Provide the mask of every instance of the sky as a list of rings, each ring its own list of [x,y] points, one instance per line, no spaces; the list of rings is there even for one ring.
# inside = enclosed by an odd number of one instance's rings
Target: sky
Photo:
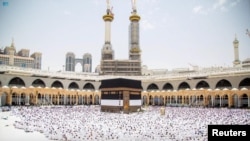
[[[239,59],[242,61],[250,57],[250,37],[246,33],[246,29],[250,29],[250,0],[136,0],[137,13],[141,16],[140,25],[140,44],[142,65],[146,65],[150,69],[164,69],[171,70],[177,68],[189,68],[193,65],[201,67],[212,67],[217,66],[232,67],[234,59],[234,51],[233,42],[236,36],[239,41]],[[35,52],[42,52],[42,70],[58,71],[64,68],[67,52],[73,52],[77,58],[81,58],[86,53],[92,54],[92,72],[100,64],[101,54],[101,50],[104,44],[105,24],[102,17],[106,12],[106,0],[0,0],[0,47],[3,48],[10,45],[13,37],[17,52],[21,49],[29,49],[31,54]],[[114,19],[111,25],[111,42],[115,55],[115,59],[128,59],[128,50],[129,44],[128,34],[129,19],[132,9],[131,0],[110,0],[110,3],[113,8]],[[76,71],[81,71],[81,64],[76,64]]]

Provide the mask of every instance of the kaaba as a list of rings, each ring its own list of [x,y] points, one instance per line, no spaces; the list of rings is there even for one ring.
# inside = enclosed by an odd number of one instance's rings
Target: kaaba
[[[109,79],[101,80],[101,84],[100,88],[101,94],[101,111],[104,112],[121,112],[126,113],[135,112],[140,108],[141,108],[142,103],[141,98],[141,93],[142,89],[141,82],[140,80],[135,80],[120,78],[116,78],[114,79]]]

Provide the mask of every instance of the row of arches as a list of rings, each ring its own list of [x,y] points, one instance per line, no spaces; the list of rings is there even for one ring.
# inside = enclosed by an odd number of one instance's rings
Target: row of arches
[[[18,77],[14,77],[16,78],[11,79],[8,85],[8,86],[12,87],[13,86],[20,87],[24,87],[26,86],[24,81],[20,78]],[[37,79],[33,81],[32,84],[33,87],[40,87],[44,88],[47,87],[44,81],[40,79]],[[53,88],[51,87],[58,88],[64,88],[63,83],[57,80],[53,82],[50,87]],[[93,84],[91,83],[86,83],[83,87],[82,89],[91,90],[95,90],[95,88]],[[77,83],[75,82],[71,82],[68,87],[68,89],[81,89]]]
[[[67,88],[63,85],[63,83],[58,80],[56,80],[50,85],[52,86],[46,86],[45,82],[44,81],[40,79],[37,79],[32,82],[32,86],[35,87],[43,87],[41,88],[47,87],[64,88],[62,89],[80,89],[93,90],[97,90],[100,88],[95,88],[94,84],[90,83],[92,82],[86,83],[81,89],[79,86],[76,82],[71,82],[68,86]],[[173,84],[172,84],[169,82],[168,82],[164,84],[162,88],[161,88],[155,83],[150,83],[146,88],[147,91],[158,90],[170,90],[170,91],[174,90]],[[215,89],[225,89],[223,88],[232,89],[233,87],[231,83],[231,82],[225,79],[222,79],[218,81],[215,86]],[[9,81],[8,86],[27,87],[22,79],[18,77],[14,77]],[[195,89],[202,89],[200,88],[206,89],[210,89],[211,87],[207,81],[203,80],[201,80],[196,84]],[[245,88],[246,88],[250,89],[250,78],[246,78],[242,80],[241,80],[238,86],[238,89]],[[184,81],[178,85],[177,90],[180,90],[191,89],[191,87],[189,83]]]
[[[221,79],[223,80],[220,80],[216,83],[215,88],[218,89],[225,89],[223,88],[231,89],[233,88],[231,83],[229,83],[231,82],[225,79]],[[211,87],[208,82],[207,82],[203,80],[200,81],[196,84],[195,89],[210,89]],[[238,87],[239,89],[244,88],[250,88],[250,78],[246,78],[242,80],[241,80]],[[184,82],[180,83],[177,89],[178,90],[192,89],[191,88],[191,87],[187,82]],[[171,83],[167,83],[163,85],[162,90],[172,90],[170,91],[174,90],[174,88],[172,84]],[[147,87],[147,90],[157,90],[161,89],[156,85],[158,84],[152,83]]]
[[[218,107],[239,107],[237,108],[246,107],[250,107],[250,90],[246,89],[242,89],[240,90],[236,89],[232,90],[209,90],[205,89],[201,90],[190,90],[168,91],[141,91],[141,105],[169,106],[195,106]],[[100,104],[101,98],[101,92],[99,91],[68,90],[59,88],[37,88],[33,87],[27,88],[19,88],[0,88],[0,106],[9,105],[93,105]]]

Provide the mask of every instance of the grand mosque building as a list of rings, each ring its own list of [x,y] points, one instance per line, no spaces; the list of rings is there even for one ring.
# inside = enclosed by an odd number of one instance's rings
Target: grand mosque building
[[[67,53],[66,58],[66,71],[56,72],[29,67],[21,67],[10,61],[12,63],[1,63],[0,68],[0,106],[11,105],[101,105],[101,87],[102,80],[113,79],[124,79],[139,80],[141,83],[141,105],[178,106],[193,106],[243,108],[250,108],[250,58],[241,62],[239,59],[239,42],[236,37],[233,42],[234,52],[233,67],[215,67],[203,68],[195,67],[192,69],[176,69],[172,71],[149,70],[141,65],[141,52],[139,36],[139,27],[140,17],[134,4],[129,18],[130,22],[129,29],[129,56],[127,60],[118,60],[114,58],[114,53],[111,42],[111,26],[114,16],[108,3],[106,11],[103,17],[105,24],[105,41],[101,51],[101,57],[100,66],[97,72],[91,73],[92,58],[90,54],[84,55],[83,59],[76,59],[73,53]],[[83,67],[83,72],[74,72],[74,66],[76,62],[80,62]],[[115,92],[120,93],[121,89],[111,89]],[[7,58],[8,54],[0,56]],[[42,54],[37,54],[38,58],[40,58]],[[12,58],[16,58],[12,52]],[[127,90],[122,90],[125,94]],[[9,47],[10,51],[13,48]],[[33,66],[36,63],[32,62]]]

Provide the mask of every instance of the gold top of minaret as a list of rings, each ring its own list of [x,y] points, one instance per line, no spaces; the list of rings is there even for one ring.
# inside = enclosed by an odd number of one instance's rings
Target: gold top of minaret
[[[131,11],[132,15],[129,17],[130,21],[139,21],[140,20],[140,16],[138,15],[137,14],[136,4],[136,0],[132,0],[132,13]]]
[[[140,16],[135,13],[136,14],[133,14],[129,17],[130,21],[139,21],[140,20]]]
[[[103,20],[106,21],[112,21],[114,17],[112,16],[114,15],[107,14],[103,16]]]
[[[114,17],[112,12],[112,8],[110,8],[110,2],[111,1],[107,0],[107,11],[105,15],[103,16],[103,20],[106,21],[112,21]]]

